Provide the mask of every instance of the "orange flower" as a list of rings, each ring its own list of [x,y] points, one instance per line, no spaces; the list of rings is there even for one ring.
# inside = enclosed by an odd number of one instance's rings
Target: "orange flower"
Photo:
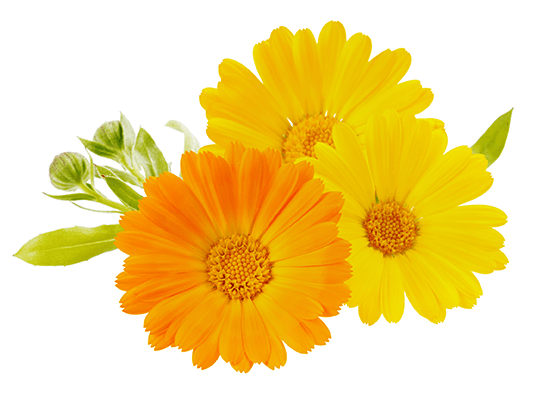
[[[237,371],[248,372],[254,363],[263,363],[271,369],[285,365],[287,355],[282,341],[298,353],[307,353],[316,345],[324,345],[331,335],[319,317],[336,315],[341,305],[348,299],[349,290],[344,282],[350,277],[350,265],[345,261],[349,254],[350,243],[337,237],[337,223],[343,203],[341,195],[336,192],[323,193],[324,186],[321,180],[313,178],[313,168],[307,162],[283,164],[279,151],[247,149],[237,143],[227,147],[224,159],[211,153],[184,153],[181,162],[184,180],[168,172],[146,181],[145,186],[146,197],[139,202],[139,211],[128,212],[120,219],[123,230],[116,238],[116,246],[128,255],[124,271],[118,277],[117,286],[126,292],[121,301],[124,312],[131,314],[147,314],[144,327],[150,332],[149,342],[156,351],[171,346],[193,351],[193,364],[204,369],[210,367],[220,356]]]

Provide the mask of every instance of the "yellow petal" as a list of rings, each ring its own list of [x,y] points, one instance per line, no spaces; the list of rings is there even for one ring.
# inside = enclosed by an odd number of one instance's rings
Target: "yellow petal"
[[[300,91],[299,80],[293,56],[293,35],[286,27],[280,27],[272,32],[269,39],[254,46],[253,57],[258,72],[263,82],[279,103],[283,105],[287,118],[295,124],[299,122],[305,115],[302,105],[297,96]]]
[[[353,307],[358,306],[358,310],[361,321],[370,325],[378,321],[381,315],[381,281],[383,270],[384,261],[382,253],[371,248],[365,248],[356,255],[349,258],[350,263],[353,267],[353,276],[347,283],[353,292],[351,298],[348,302],[348,306]]]
[[[324,100],[326,101],[325,108],[328,108],[328,102],[333,89],[331,85],[341,52],[346,41],[346,32],[341,22],[329,21],[322,29],[319,35],[317,44],[321,66],[322,86],[322,95]]]
[[[321,67],[319,62],[318,51],[314,37],[311,31],[307,29],[301,29],[295,35],[293,41],[293,57],[298,74],[300,91],[298,95],[300,101],[303,109],[306,114],[311,115],[321,113],[323,110],[322,85]]]
[[[383,315],[388,322],[398,322],[402,317],[404,310],[405,300],[403,283],[399,265],[394,257],[386,257],[384,264],[381,281],[381,306]]]
[[[400,255],[395,258],[399,264],[402,275],[405,291],[410,302],[416,311],[422,316],[434,323],[438,323],[443,321],[446,315],[445,308],[439,304],[431,289],[419,272],[417,267],[411,262],[407,256]]]

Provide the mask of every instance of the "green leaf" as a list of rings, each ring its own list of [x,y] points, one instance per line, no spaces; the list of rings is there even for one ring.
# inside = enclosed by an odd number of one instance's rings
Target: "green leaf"
[[[77,207],[88,211],[102,213],[116,213],[123,214],[123,212],[122,211],[112,210],[97,210],[84,207],[72,201],[70,203]]]
[[[90,163],[90,182],[91,190],[94,191],[95,191],[95,179],[94,181],[95,173],[95,165],[93,162],[92,156],[91,155],[87,148],[85,146],[85,151],[86,151],[89,157]]]
[[[511,117],[513,110],[512,108],[510,111],[504,114],[494,121],[494,122],[472,147],[473,154],[484,154],[488,161],[488,167],[498,159],[504,148],[510,127]]]
[[[135,157],[139,164],[141,164],[145,172],[147,178],[151,176],[157,176],[163,172],[168,171],[168,165],[162,153],[150,135],[142,128],[140,128],[135,145]]]
[[[125,183],[119,179],[111,177],[105,177],[104,179],[109,187],[118,198],[126,205],[138,211],[138,202],[142,197],[142,196]]]
[[[185,125],[178,121],[174,120],[169,120],[165,126],[169,127],[178,131],[184,134],[184,152],[188,151],[192,151],[196,152],[200,149],[200,145],[197,139],[189,130]]]
[[[76,201],[81,200],[94,201],[95,197],[89,194],[83,193],[79,193],[64,195],[52,195],[45,193],[42,194],[46,194],[45,195],[54,199],[68,201]]]
[[[99,156],[117,161],[119,160],[118,153],[111,149],[103,145],[96,142],[84,139],[79,137],[79,139],[88,150],[94,153]]]
[[[92,228],[76,227],[61,229],[39,235],[28,242],[14,255],[24,261],[33,265],[46,266],[62,266],[75,264],[89,259],[102,253],[116,249],[113,243],[115,236],[123,229],[117,224],[113,225],[104,225]]]
[[[133,175],[127,172],[108,166],[96,166],[97,169],[96,176],[103,177],[107,176],[117,178],[123,181],[136,186],[142,187],[142,186]]]
[[[135,144],[135,133],[133,128],[131,124],[127,118],[120,112],[120,123],[122,128],[123,138],[123,142],[124,148],[128,150],[128,155],[133,148]]]

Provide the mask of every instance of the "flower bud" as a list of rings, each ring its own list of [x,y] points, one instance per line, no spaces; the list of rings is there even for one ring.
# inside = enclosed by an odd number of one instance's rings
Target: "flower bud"
[[[101,125],[96,131],[93,138],[93,141],[105,146],[112,150],[116,150],[121,151],[123,147],[124,138],[123,129],[119,121],[109,121]]]
[[[50,166],[49,173],[50,179],[53,186],[58,189],[66,191],[74,191],[78,185],[86,183],[90,177],[90,163],[82,154],[71,152],[65,152],[56,156]]]

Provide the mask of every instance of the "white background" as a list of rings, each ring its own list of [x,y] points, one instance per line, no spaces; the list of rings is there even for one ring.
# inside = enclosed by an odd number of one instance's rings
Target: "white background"
[[[533,1],[396,1],[330,1],[204,2],[187,1],[147,2],[3,1],[0,10],[1,221],[0,282],[0,397],[4,399],[275,398],[288,398],[445,399],[449,398],[540,399],[540,301],[541,263],[539,259],[540,219],[539,196],[540,100],[539,23]],[[101,122],[117,119],[121,110],[137,129],[141,124],[154,137],[177,172],[183,142],[179,134],[163,126],[170,118],[182,121],[206,144],[204,111],[197,102],[201,89],[218,84],[218,65],[224,57],[236,59],[254,70],[251,51],[255,43],[267,39],[272,29],[284,25],[293,31],[308,27],[317,35],[323,24],[332,19],[342,21],[349,36],[360,31],[372,37],[374,55],[388,48],[406,47],[414,59],[406,79],[418,79],[435,93],[435,101],[423,115],[445,120],[451,147],[474,143],[495,118],[515,106],[509,140],[501,158],[490,168],[496,183],[477,203],[494,205],[506,211],[510,222],[500,230],[506,238],[505,251],[511,262],[504,271],[478,276],[485,292],[473,310],[451,309],[444,324],[434,325],[416,314],[408,304],[402,322],[393,326],[382,319],[374,326],[362,325],[355,310],[344,309],[339,316],[325,320],[334,336],[329,344],[303,356],[289,351],[286,367],[275,371],[256,365],[249,374],[239,374],[221,360],[205,372],[192,367],[190,354],[172,348],[156,353],[147,346],[142,317],[122,313],[117,302],[123,293],[114,287],[115,276],[122,270],[123,255],[118,250],[70,267],[34,267],[11,256],[36,234],[74,225],[91,226],[115,222],[116,215],[90,213],[42,196],[41,192],[58,193],[48,182],[48,167],[55,154],[65,151],[85,152],[76,136],[90,139]]]

